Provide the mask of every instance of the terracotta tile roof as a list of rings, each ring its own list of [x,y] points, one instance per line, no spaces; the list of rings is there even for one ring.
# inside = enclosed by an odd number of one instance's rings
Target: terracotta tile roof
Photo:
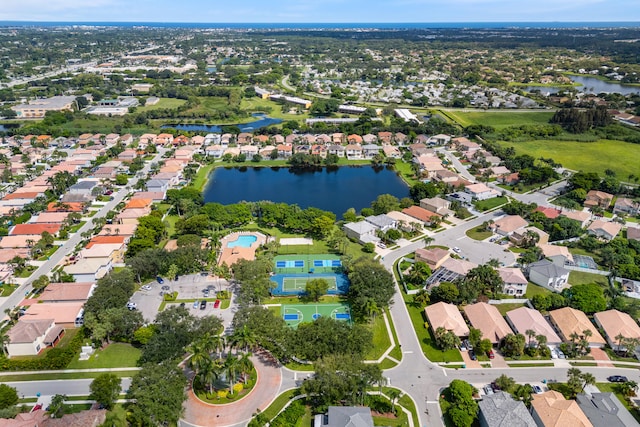
[[[513,332],[496,307],[483,302],[474,304],[465,306],[464,311],[469,321],[473,327],[482,331],[483,338],[489,339],[493,343],[499,343],[504,337]]]
[[[582,337],[584,331],[587,330],[591,331],[592,335],[591,337],[585,337],[589,343],[605,345],[605,340],[599,333],[597,329],[583,312],[569,307],[559,309],[550,311],[549,316],[558,329],[564,340],[568,341],[573,333],[575,333]]]
[[[566,400],[561,393],[554,391],[548,391],[541,394],[533,394],[532,409],[544,426],[553,427],[594,427],[588,419],[575,400]]]
[[[402,214],[403,213],[424,222],[431,222],[432,218],[441,217],[440,215],[429,211],[418,206],[412,206],[402,210]]]
[[[61,228],[61,223],[30,223],[28,224],[18,224],[12,228],[10,234],[13,235],[30,235],[37,234],[39,235],[46,231],[52,234],[56,234]]]
[[[468,336],[469,333],[469,329],[458,309],[455,305],[441,302],[425,307],[425,313],[433,331],[440,327],[453,331],[458,337]]]

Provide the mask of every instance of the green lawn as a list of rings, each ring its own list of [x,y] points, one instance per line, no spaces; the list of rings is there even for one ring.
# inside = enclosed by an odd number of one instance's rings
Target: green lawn
[[[465,112],[455,111],[446,111],[445,115],[465,127],[476,124],[480,124],[493,127],[497,129],[504,128],[510,126],[544,124],[548,124],[553,114],[552,112],[519,112],[497,111],[492,111]]]
[[[243,98],[240,105],[241,109],[256,112],[265,112],[271,117],[281,119],[285,121],[293,120],[296,121],[300,121],[310,117],[307,113],[299,114],[291,114],[282,112],[282,106],[279,104],[269,100],[265,100],[257,97],[253,97],[249,98]]]
[[[394,169],[399,173],[401,178],[409,185],[413,185],[421,181],[415,178],[415,174],[410,163],[398,160],[394,165]]]
[[[569,277],[569,284],[574,285],[596,283],[604,287],[608,287],[608,281],[606,276],[590,273],[579,271],[571,271]]]
[[[483,212],[494,208],[504,204],[508,202],[508,199],[505,197],[499,196],[501,197],[497,197],[485,200],[474,202],[476,209]]]
[[[263,412],[263,413],[269,420],[273,419],[284,406],[288,402],[294,397],[299,394],[299,389],[293,389],[284,392],[279,395]]]
[[[369,350],[365,356],[365,360],[377,360],[391,345],[391,344],[384,320],[382,316],[378,315],[373,322],[368,322],[367,325],[371,330],[373,334],[373,346]]]
[[[7,283],[3,283],[0,287],[0,296],[2,297],[6,297],[12,294],[19,286],[17,285]]]
[[[16,375],[12,374],[0,375],[0,381],[5,382],[28,381],[64,380],[67,379],[88,379],[95,378],[104,373],[105,372],[81,372],[67,373],[55,372],[57,373],[37,374]],[[118,377],[132,377],[137,372],[133,371],[109,371]]]
[[[466,234],[469,238],[480,241],[485,239],[489,237],[493,234],[491,231],[487,231],[485,227],[480,226],[475,228],[474,228],[467,231]]]
[[[505,316],[507,312],[523,306],[526,305],[523,303],[506,303],[502,304],[498,304],[494,305],[498,310],[502,316]]]
[[[190,187],[193,187],[201,191],[203,190],[208,180],[210,173],[214,167],[214,164],[211,164],[200,167],[198,171],[190,184]]]
[[[569,169],[596,172],[603,176],[606,169],[613,169],[620,178],[626,178],[631,174],[640,175],[640,164],[637,160],[640,156],[640,144],[635,144],[612,140],[600,140],[596,142],[586,142],[543,140],[536,140],[525,142],[499,142],[503,146],[513,146],[518,154],[528,154],[536,158],[543,157],[553,159]]]
[[[68,369],[83,369],[104,368],[135,367],[140,356],[141,350],[131,346],[130,344],[118,343],[112,343],[103,350],[98,350],[91,356],[89,360],[83,361],[75,359],[69,364]]]
[[[431,334],[429,329],[425,326],[427,321],[424,313],[424,309],[412,304],[410,296],[402,295],[405,299],[405,303],[408,301],[406,305],[414,328],[425,356],[432,362],[460,362],[463,360],[458,349],[453,349],[445,351],[440,350],[435,344],[434,339]]]
[[[546,295],[551,293],[553,292],[541,286],[532,283],[532,282],[528,282],[527,290],[525,296],[526,298],[530,299],[534,296],[538,294]]]
[[[137,107],[137,112],[141,112],[160,109],[174,109],[186,103],[186,101],[181,99],[169,98],[160,98],[159,102],[154,105],[145,106]]]

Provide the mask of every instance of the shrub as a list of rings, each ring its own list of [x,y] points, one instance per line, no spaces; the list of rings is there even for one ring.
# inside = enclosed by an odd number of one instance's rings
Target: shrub
[[[164,300],[167,301],[174,301],[177,299],[178,293],[179,292],[175,291],[173,292],[164,294]]]
[[[241,383],[237,383],[233,386],[233,390],[235,394],[237,394],[244,390],[244,385]]]
[[[296,424],[300,418],[304,417],[305,411],[305,407],[300,400],[296,400],[289,405],[286,410],[281,413],[270,423],[270,427],[288,427]]]
[[[226,390],[219,390],[218,389],[217,394],[218,399],[226,399],[228,395],[228,391]]]

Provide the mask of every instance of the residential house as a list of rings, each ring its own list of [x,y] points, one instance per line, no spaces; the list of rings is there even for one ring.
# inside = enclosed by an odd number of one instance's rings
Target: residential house
[[[329,406],[327,414],[321,414],[315,415],[313,425],[312,427],[373,427],[374,425],[373,419],[371,413],[371,409],[367,407],[353,406]]]
[[[585,393],[581,393],[576,396],[576,402],[594,427],[638,427],[640,425],[619,399],[610,391],[605,393],[595,393],[589,394]]]
[[[83,324],[83,308],[85,301],[75,301],[73,302],[52,303],[46,302],[35,303],[30,305],[21,319],[38,320],[52,319],[55,323],[65,329],[78,327]]]
[[[468,138],[464,137],[458,137],[457,138],[453,138],[450,142],[457,150],[462,151],[468,151],[473,152],[481,149],[481,146],[478,144],[469,140]]]
[[[450,252],[444,249],[436,247],[428,249],[420,248],[416,249],[415,254],[415,261],[425,262],[430,268],[432,272],[441,267],[446,260],[450,258]]]
[[[588,212],[582,211],[563,211],[562,215],[568,218],[579,222],[582,228],[585,228],[591,219],[592,215]]]
[[[350,144],[345,147],[345,154],[348,159],[353,160],[362,159],[363,157],[363,150],[361,145],[354,144]]]
[[[400,132],[396,132],[393,136],[392,142],[393,141],[397,145],[405,145],[406,142],[408,142],[408,136],[405,134]]]
[[[166,194],[166,192],[169,188],[169,181],[166,180],[152,179],[148,181],[147,181],[146,185],[147,191],[152,192],[156,192]]]
[[[396,220],[398,225],[398,228],[404,231],[411,232],[422,228],[423,225],[422,222],[415,219],[401,212],[395,211],[389,211],[386,215]]]
[[[540,394],[534,394],[531,404],[531,414],[536,423],[540,427],[594,427],[581,409],[576,401],[572,400],[566,400],[562,394],[556,391],[551,390]]]
[[[608,208],[612,201],[614,196],[608,193],[596,190],[590,190],[587,194],[586,199],[583,205],[587,208],[599,207],[603,209]]]
[[[452,138],[448,135],[443,134],[439,134],[429,137],[427,143],[430,145],[438,145],[440,146],[449,144]]]
[[[465,321],[456,305],[443,302],[439,302],[428,306],[424,309],[429,325],[429,326],[434,334],[437,329],[441,327],[448,331],[452,331],[457,337],[467,337],[469,334],[469,329]]]
[[[466,277],[466,276],[470,270],[478,266],[478,265],[469,261],[459,259],[447,258],[442,264],[427,280],[427,286],[436,285],[442,282],[452,282],[457,279]]]
[[[383,145],[382,148],[385,157],[390,158],[401,159],[402,155],[400,151],[397,147],[390,145]]]
[[[556,264],[548,260],[544,259],[527,266],[526,271],[531,282],[544,287],[555,292],[560,292],[564,287],[568,285],[570,270]]]
[[[443,217],[454,213],[450,210],[451,202],[447,200],[440,197],[434,197],[432,198],[426,198],[420,200],[420,207],[427,210],[438,214],[443,216]]]
[[[618,337],[621,336],[627,339],[640,339],[640,328],[636,322],[629,314],[621,312],[615,309],[611,309],[603,312],[595,313],[594,318],[595,323],[605,333],[605,337],[610,347],[619,351],[625,349],[624,344],[620,342]]]
[[[546,336],[548,345],[559,345],[562,341],[551,326],[545,319],[539,311],[526,307],[520,307],[506,313],[506,319],[508,323],[515,332],[526,336],[526,330],[533,330],[538,335]]]
[[[157,145],[165,145],[172,144],[174,141],[174,137],[172,134],[166,133],[162,133],[156,136],[155,143]]]
[[[519,215],[507,215],[495,221],[488,226],[496,233],[502,236],[510,236],[514,232],[519,229],[526,227],[529,223]]]
[[[381,149],[382,148],[378,145],[374,144],[366,144],[362,146],[362,148],[363,156],[368,159],[372,158],[376,155],[380,153]]]
[[[632,240],[640,241],[640,228],[638,227],[633,227],[629,226],[627,229],[627,239]]]
[[[53,303],[57,303],[85,301],[92,295],[96,287],[95,283],[90,282],[80,283],[74,282],[72,283],[50,283],[40,294],[37,298],[38,301]]]
[[[566,342],[572,341],[572,335],[576,334],[578,337],[586,339],[589,343],[589,347],[604,347],[606,343],[605,339],[601,336],[597,329],[583,312],[569,307],[565,307],[559,309],[553,310],[549,312],[549,320],[559,333],[560,337]],[[583,333],[587,330],[591,332],[591,336],[587,336]]]
[[[418,157],[422,155],[431,155],[432,157],[436,157],[435,152],[431,149],[430,149],[423,143],[415,143],[408,146],[410,152],[412,153],[413,157]]]
[[[73,264],[64,267],[64,271],[74,277],[77,282],[94,282],[103,277],[112,269],[112,262],[111,258],[105,257],[97,258],[84,259]]]
[[[497,182],[502,184],[509,185],[513,185],[511,186],[518,184],[520,180],[519,173],[515,172],[516,173],[512,173],[505,175],[500,176],[497,178]]]
[[[591,223],[587,229],[587,233],[606,240],[611,240],[619,234],[622,229],[622,225],[619,223],[610,221],[606,221],[598,219]]]
[[[458,174],[447,169],[443,169],[441,170],[436,170],[433,179],[440,182],[443,182],[451,186],[456,187],[460,185],[465,185],[469,182],[464,181]]]
[[[634,216],[640,214],[640,203],[628,198],[623,197],[619,197],[614,204],[613,213],[617,214],[621,213]]]
[[[385,214],[379,214],[381,215],[369,216],[364,219],[371,224],[379,230],[385,232],[390,229],[395,229],[397,226],[397,221],[390,217]]]
[[[501,267],[496,270],[504,283],[503,289],[502,293],[518,297],[523,297],[526,293],[528,282],[526,278],[520,269],[507,267]]]
[[[376,235],[377,230],[375,226],[370,223],[366,221],[361,221],[359,222],[354,222],[348,223],[343,225],[343,230],[348,237],[356,240],[360,243],[377,243],[380,239]]]
[[[4,346],[9,358],[17,356],[33,356],[39,354],[44,348],[56,346],[64,332],[63,328],[57,325],[53,319],[31,319],[24,316],[6,333],[10,341]]]
[[[479,418],[480,427],[537,427],[533,418],[522,401],[516,400],[508,393],[504,391],[499,391],[493,394],[485,396],[482,400],[478,402],[479,410],[478,418]]]
[[[245,155],[247,159],[251,159],[254,157],[253,156],[257,155],[259,151],[259,147],[254,145],[245,145],[240,147],[240,154]]]
[[[354,134],[350,134],[347,138],[347,140],[348,144],[353,145],[360,145],[364,142],[362,137],[360,135]]]
[[[135,149],[127,149],[122,152],[118,155],[118,159],[124,162],[132,162],[138,155]]]
[[[223,156],[225,148],[223,146],[219,145],[211,145],[206,147],[205,152],[206,155],[212,157],[216,158],[220,158]]]
[[[479,302],[474,304],[464,306],[464,312],[472,327],[478,329],[482,332],[482,337],[490,340],[495,345],[500,343],[505,337],[513,332],[503,317],[495,306],[483,302]]]
[[[379,141],[383,144],[391,144],[393,140],[393,135],[391,132],[385,131],[381,131],[380,133],[379,131],[377,136]]]
[[[74,184],[68,189],[68,193],[73,194],[77,194],[84,195],[88,197],[92,197],[92,192],[94,188],[100,186],[100,182],[95,179],[86,179],[84,180],[80,180]]]
[[[288,144],[278,144],[276,148],[277,148],[278,152],[278,157],[286,159],[292,156],[293,150],[292,145]]]
[[[9,235],[13,236],[28,235],[40,235],[44,232],[47,232],[55,236],[61,228],[62,224],[60,223],[28,223],[24,224],[19,224],[12,227],[9,231]]]
[[[465,186],[465,192],[471,195],[474,200],[486,200],[492,198],[498,197],[499,193],[495,190],[488,187],[483,183],[478,183]]]
[[[88,245],[78,253],[78,258],[81,260],[99,259],[108,258],[112,264],[122,263],[124,260],[124,254],[126,251],[126,245],[123,243],[106,244],[92,243],[90,247]],[[113,236],[116,237],[122,237],[124,240],[124,236]]]
[[[564,246],[555,245],[549,244],[544,244],[538,243],[537,245],[542,251],[544,257],[550,260],[558,266],[563,267],[568,263],[574,263],[573,255],[569,251],[568,247]]]
[[[238,134],[236,138],[236,142],[240,145],[249,144],[251,144],[253,140],[253,134],[245,132],[242,132]]]
[[[431,225],[435,222],[441,220],[442,216],[436,213],[429,211],[418,206],[410,206],[410,207],[403,209],[402,212],[403,213],[420,221],[427,225]]]
[[[522,245],[531,233],[537,235],[537,242],[543,244],[548,244],[550,235],[544,231],[532,225],[522,228],[517,229],[509,236],[509,240],[517,245]]]
[[[562,214],[562,210],[557,208],[550,207],[544,206],[537,206],[534,211],[542,213],[546,218],[550,219],[554,219],[558,217]]]

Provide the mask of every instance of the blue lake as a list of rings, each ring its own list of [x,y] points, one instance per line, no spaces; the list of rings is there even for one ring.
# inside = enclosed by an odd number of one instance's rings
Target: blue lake
[[[374,168],[370,166],[344,166],[330,169],[325,168],[316,171],[306,170],[294,170],[290,168],[254,168],[250,167],[218,168],[213,171],[204,192],[204,202],[216,202],[224,204],[230,204],[242,201],[260,201],[267,200],[299,205],[302,209],[311,206],[333,212],[340,218],[345,211],[353,206],[357,211],[368,206],[381,194],[391,194],[399,198],[409,196],[409,188],[397,175],[395,171],[384,168]]]
[[[212,125],[196,124],[167,124],[160,127],[165,128],[171,128],[179,130],[198,132],[196,131],[215,133],[222,133],[222,127],[235,126],[239,128],[241,132],[252,132],[261,128],[280,123],[283,121],[282,120],[269,117],[263,114],[252,114],[257,119],[251,122],[239,124]]]
[[[616,82],[600,80],[600,79],[590,76],[574,76],[572,75],[568,77],[573,81],[582,85],[575,87],[577,91],[590,94],[609,93],[619,93],[623,95],[634,94],[640,94],[640,87],[621,84]],[[538,89],[543,94],[554,94],[564,89],[565,88],[541,86],[529,86],[525,88],[528,91]]]

